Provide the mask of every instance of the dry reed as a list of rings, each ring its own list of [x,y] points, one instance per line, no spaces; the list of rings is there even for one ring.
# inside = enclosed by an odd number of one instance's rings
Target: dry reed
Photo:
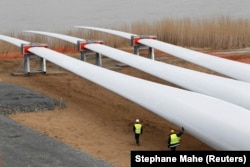
[[[250,19],[234,19],[229,17],[221,16],[215,18],[193,19],[189,18],[175,19],[168,18],[152,22],[144,21],[135,22],[129,25],[125,24],[106,28],[114,29],[141,35],[156,35],[158,40],[185,47],[216,49],[232,49],[250,47]],[[106,45],[117,48],[127,47],[131,44],[128,40],[108,34],[95,31],[74,29],[72,30],[66,30],[63,32],[57,32],[59,33],[86,39],[103,40]],[[51,48],[71,48],[76,49],[76,46],[68,42],[43,36],[19,32],[11,32],[6,35],[33,42],[47,43]],[[19,48],[4,42],[0,40],[0,54],[6,54],[4,53],[19,51]]]

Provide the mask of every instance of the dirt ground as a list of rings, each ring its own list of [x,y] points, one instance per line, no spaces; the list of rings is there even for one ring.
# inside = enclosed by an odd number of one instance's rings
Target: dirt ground
[[[118,95],[87,80],[77,76],[47,62],[47,74],[35,74],[27,76],[12,76],[11,72],[16,71],[21,69],[22,59],[2,59],[0,62],[0,81],[20,85],[34,90],[40,93],[45,94],[61,101],[67,105],[67,108],[58,108],[52,111],[21,113],[9,115],[10,118],[33,129],[83,151],[97,158],[105,160],[119,167],[126,167],[130,166],[130,150],[167,150],[167,139],[169,130],[173,128],[179,131],[179,128],[160,117],[132,102]],[[113,67],[118,63],[103,56],[103,66],[118,72],[135,76],[156,82],[173,86],[174,85],[128,66],[124,66],[119,69]],[[190,135],[187,131],[182,137],[182,143],[178,150],[214,150]],[[210,73],[214,73],[210,71],[165,54],[156,51],[156,59],[172,64],[194,69]],[[141,138],[141,146],[136,146],[132,130],[133,123],[137,117],[142,121],[144,128],[144,132]],[[240,55],[231,55],[228,57],[249,63],[250,56]],[[90,62],[95,60],[89,59]]]

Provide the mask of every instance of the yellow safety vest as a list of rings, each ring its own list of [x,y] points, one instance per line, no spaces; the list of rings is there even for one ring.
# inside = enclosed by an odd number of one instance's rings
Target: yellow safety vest
[[[175,134],[171,134],[170,137],[171,141],[170,139],[170,143],[171,145],[175,144],[179,144],[180,142],[180,137],[179,137]]]
[[[135,128],[135,133],[137,134],[141,134],[141,130],[142,126],[141,124],[134,124]]]

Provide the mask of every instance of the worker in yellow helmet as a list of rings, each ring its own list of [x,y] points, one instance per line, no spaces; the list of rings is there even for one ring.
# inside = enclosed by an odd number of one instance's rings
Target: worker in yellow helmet
[[[141,124],[139,119],[136,119],[134,124],[133,129],[135,137],[136,143],[139,147],[140,143],[139,139],[140,137],[140,136],[143,132],[143,128],[142,124]]]
[[[179,146],[181,141],[180,135],[181,136],[182,135],[184,131],[184,127],[182,127],[181,131],[177,133],[176,134],[175,130],[172,129],[170,132],[168,140],[168,149],[169,147],[171,151],[175,151],[177,146]]]

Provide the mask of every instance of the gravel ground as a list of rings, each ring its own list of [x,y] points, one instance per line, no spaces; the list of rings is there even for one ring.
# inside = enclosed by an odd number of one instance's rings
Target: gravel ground
[[[0,114],[10,114],[18,112],[32,112],[46,110],[53,110],[56,106],[61,107],[66,107],[65,104],[60,103],[60,101],[58,101],[49,97],[38,93],[26,88],[20,86],[12,85],[0,82]]]
[[[61,142],[51,138],[43,134],[39,133],[8,118],[7,114],[18,112],[26,112],[46,110],[51,110],[57,106],[61,106],[65,107],[65,105],[49,97],[37,93],[31,90],[19,86],[11,85],[0,82],[0,152],[0,167],[68,167],[72,166],[77,167],[112,167],[112,165],[104,161],[96,159],[85,153],[71,147]]]
[[[0,115],[0,167],[72,167],[112,167],[112,165],[105,162],[101,160],[96,159],[87,154],[66,145],[61,142],[48,137],[48,136],[36,132],[31,129],[11,120],[7,116]]]

